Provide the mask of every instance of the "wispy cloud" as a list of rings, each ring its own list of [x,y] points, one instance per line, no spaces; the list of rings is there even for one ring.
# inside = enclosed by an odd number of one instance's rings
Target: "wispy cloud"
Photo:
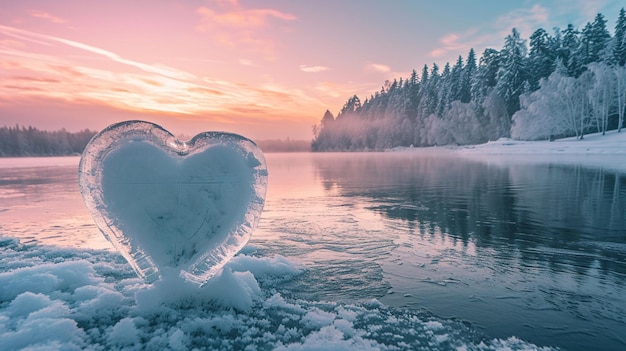
[[[369,63],[365,66],[367,70],[383,73],[386,73],[391,72],[391,68],[388,65],[376,63]]]
[[[613,9],[615,16],[620,7],[624,7],[624,4],[613,0],[596,0],[592,1],[584,0],[554,0],[554,11],[556,16],[564,16],[575,26],[582,26],[587,22],[593,20],[596,14],[607,8],[616,7]],[[567,23],[563,23],[558,26],[565,27]],[[609,13],[603,13],[606,15]]]
[[[33,17],[43,19],[58,24],[63,24],[67,22],[63,19],[46,12],[38,10],[28,10],[29,15]]]
[[[547,9],[540,5],[536,4],[529,8],[522,8],[516,9],[499,17],[492,23],[486,24],[480,27],[470,28],[462,32],[456,33],[449,33],[439,40],[441,45],[431,50],[430,55],[435,58],[444,58],[448,56],[466,55],[472,47],[479,53],[486,47],[491,47],[498,48],[502,46],[504,38],[510,33],[512,28],[516,28],[521,33],[523,37],[529,37],[535,29],[549,25],[550,15]]]
[[[510,33],[512,28],[515,28],[526,37],[529,37],[537,28],[544,27],[549,24],[549,14],[547,9],[540,5],[536,4],[528,9],[518,9],[497,18],[495,23],[495,27],[501,36]]]
[[[320,65],[314,66],[301,65],[299,66],[301,71],[309,73],[316,73],[320,72],[327,71],[329,68],[325,66],[318,66]]]
[[[253,51],[262,52],[269,56],[274,55],[273,51],[277,45],[271,34],[266,32],[266,30],[277,24],[295,20],[297,17],[292,14],[274,9],[266,8],[244,8],[237,0],[229,1],[214,1],[208,6],[199,7],[196,12],[201,16],[201,21],[197,28],[198,30],[209,33],[220,42],[226,45],[243,47]]]
[[[254,87],[230,82],[201,77],[182,70],[158,64],[149,64],[125,58],[114,52],[80,42],[0,25],[0,40],[2,35],[30,44],[23,47],[11,47],[0,45],[0,100],[41,99],[55,99],[70,102],[75,101],[113,107],[122,110],[188,116],[183,118],[210,119],[220,118],[222,122],[236,123],[242,120],[270,120],[291,119],[305,111],[310,111],[312,106],[318,106],[322,103],[303,91],[275,84]],[[69,56],[53,56],[50,51],[63,52],[70,48],[82,50],[83,61]],[[242,116],[242,109],[256,112]],[[93,55],[100,60],[88,59]]]
[[[124,58],[112,52],[82,43],[57,37],[40,34],[12,27],[0,25],[0,33],[17,38],[49,46],[54,42],[60,43],[108,58],[113,61],[135,67],[144,71],[178,79],[189,79],[194,78],[192,74],[163,65],[150,65]]]

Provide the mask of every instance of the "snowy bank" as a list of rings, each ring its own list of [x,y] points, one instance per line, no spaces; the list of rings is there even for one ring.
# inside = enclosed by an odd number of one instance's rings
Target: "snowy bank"
[[[302,271],[282,257],[267,258],[239,254],[204,289],[161,281],[151,286],[144,284],[120,255],[106,251],[70,249],[22,244],[13,239],[0,238],[0,344],[3,350],[105,350],[114,349],[129,350],[160,349],[179,350],[202,349],[280,350],[531,350],[542,349],[513,337],[503,340],[488,340],[461,321],[437,319],[433,316],[388,308],[375,300],[357,305],[307,301],[287,297],[291,293],[280,290],[281,283],[297,278]]]
[[[585,135],[583,140],[579,140],[574,137],[561,139],[553,141],[523,141],[506,138],[477,145],[432,147],[426,148],[395,148],[389,151],[398,152],[412,152],[436,154],[440,156],[460,156],[477,161],[500,166],[523,163],[577,165],[589,167],[610,169],[621,172],[626,172],[626,129],[622,132],[610,131],[603,135],[599,133]]]
[[[581,141],[574,137],[561,139],[553,141],[523,141],[508,139],[503,139],[478,145],[452,148],[453,153],[475,160],[495,165],[505,165],[525,163],[536,164],[555,164],[596,168],[611,170],[621,172],[626,172],[626,130],[620,133],[616,131],[610,131],[603,135],[599,133],[586,135]]]
[[[583,139],[579,140],[574,137],[556,140],[552,142],[548,141],[522,141],[504,138],[479,145],[466,146],[455,148],[456,152],[462,154],[517,155],[574,155],[578,156],[585,155],[617,155],[626,156],[626,129],[624,132],[610,131],[603,135],[599,133],[586,135]]]

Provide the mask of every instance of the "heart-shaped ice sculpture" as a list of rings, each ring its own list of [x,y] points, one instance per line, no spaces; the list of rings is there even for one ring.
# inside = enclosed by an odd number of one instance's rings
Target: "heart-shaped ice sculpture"
[[[267,170],[262,152],[252,141],[236,134],[209,132],[199,134],[187,142],[182,142],[157,124],[141,121],[127,121],[110,126],[92,138],[83,153],[79,168],[79,184],[84,201],[101,232],[128,261],[140,277],[149,283],[174,274],[201,286],[213,276],[246,244],[259,220],[263,208],[267,182]]]

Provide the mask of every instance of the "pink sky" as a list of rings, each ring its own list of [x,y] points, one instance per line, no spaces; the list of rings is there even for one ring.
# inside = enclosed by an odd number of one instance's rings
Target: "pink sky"
[[[386,79],[408,76],[412,69],[420,70],[424,63],[452,61],[473,47],[479,52],[487,46],[499,48],[515,17],[517,27],[564,26],[569,21],[591,20],[595,11],[605,11],[611,27],[617,11],[610,1],[601,1],[593,8],[570,10],[572,1],[530,2],[518,6],[489,0],[482,6],[465,8],[467,2],[445,0],[439,6],[423,2],[325,1],[295,1],[275,0],[259,2],[230,0],[90,1],[57,0],[53,1],[24,0],[3,2],[0,10],[0,125],[31,125],[44,129],[101,129],[112,123],[130,119],[141,119],[158,123],[176,134],[194,135],[205,130],[221,130],[243,134],[254,139],[281,138],[311,139],[312,124],[318,123],[326,108],[336,113],[350,95],[357,94],[363,99],[379,89]],[[529,37],[529,28],[523,35]]]

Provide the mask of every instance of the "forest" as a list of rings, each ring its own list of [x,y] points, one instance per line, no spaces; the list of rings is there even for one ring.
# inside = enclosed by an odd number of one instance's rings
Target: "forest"
[[[17,125],[13,127],[4,126],[0,128],[0,157],[48,156],[59,156],[80,155],[87,144],[97,132],[87,129],[72,133],[63,129],[56,131],[43,131],[31,126],[27,127]]]
[[[87,129],[72,133],[63,129],[56,131],[50,131],[40,130],[31,126],[26,127],[17,125],[13,127],[4,126],[0,128],[0,157],[56,156],[77,156],[81,154],[88,143],[97,132]],[[310,151],[310,142],[305,140],[296,140],[289,138],[284,139],[279,139],[257,140],[256,143],[264,152],[303,152]],[[181,135],[177,137],[181,140],[190,140],[189,136]]]
[[[313,127],[312,151],[352,151],[381,150],[402,146],[421,146],[478,144],[501,138],[511,138],[525,140],[543,140],[574,136],[583,139],[585,134],[625,128],[624,115],[626,106],[626,12],[622,7],[611,36],[604,14],[599,13],[580,30],[569,23],[565,29],[555,28],[550,32],[542,28],[536,29],[526,41],[514,27],[506,38],[501,49],[486,48],[480,57],[471,48],[465,59],[460,55],[454,64],[447,63],[441,68],[435,63],[423,66],[420,73],[413,69],[409,77],[386,81],[380,90],[363,101],[356,95],[350,97],[336,116],[327,110],[320,123]]]

